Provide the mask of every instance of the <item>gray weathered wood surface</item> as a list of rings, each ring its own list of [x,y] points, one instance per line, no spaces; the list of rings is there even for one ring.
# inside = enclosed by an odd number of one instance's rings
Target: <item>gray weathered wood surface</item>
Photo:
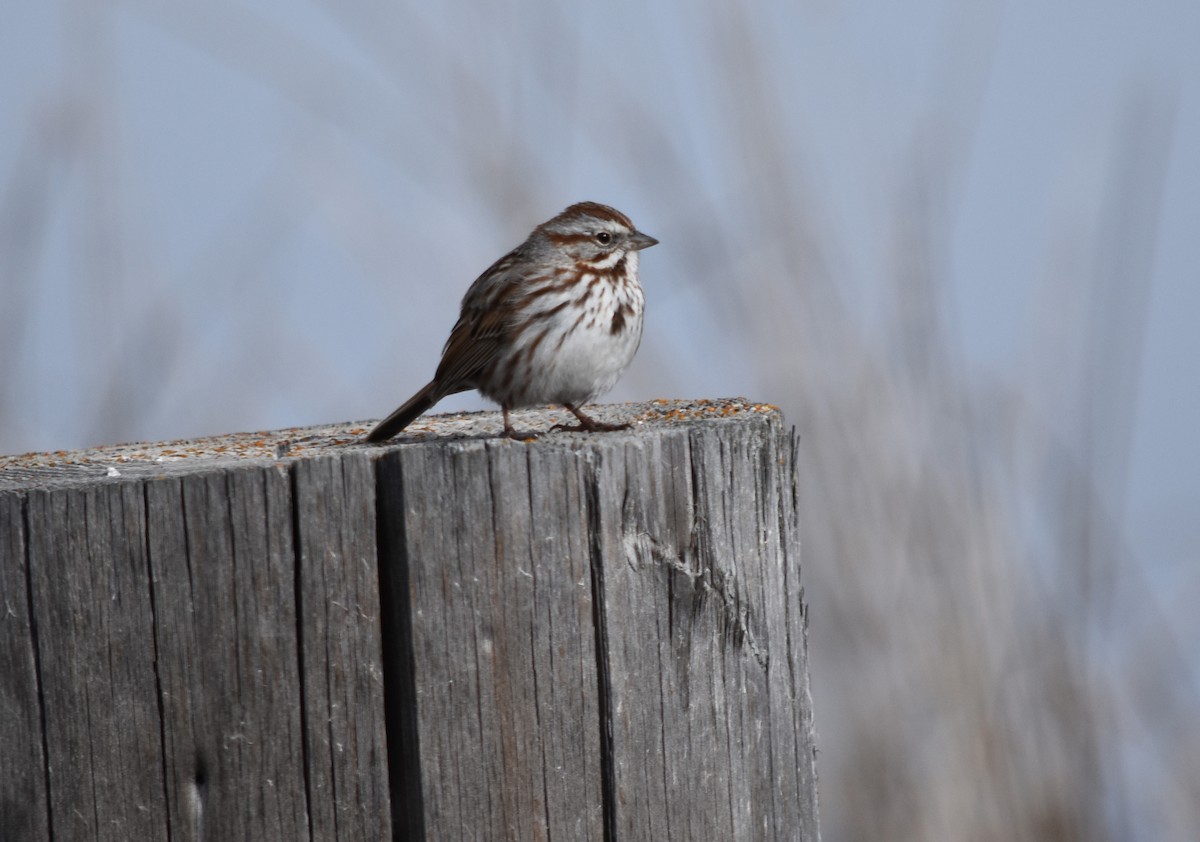
[[[497,414],[428,417],[387,447],[354,444],[366,427],[344,425],[0,459],[0,839],[593,839],[817,839],[814,743],[794,491],[795,444],[775,409],[745,401],[658,402],[598,408],[599,417],[637,421],[632,431],[591,435],[556,432],[525,443],[500,438]],[[518,429],[545,430],[562,416],[536,410],[514,416]]]

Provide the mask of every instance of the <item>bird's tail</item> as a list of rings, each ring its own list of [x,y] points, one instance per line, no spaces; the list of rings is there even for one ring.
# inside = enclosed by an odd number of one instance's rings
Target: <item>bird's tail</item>
[[[386,418],[375,426],[367,435],[365,441],[372,443],[381,442],[391,438],[400,432],[419,416],[427,411],[444,396],[435,380],[430,382]]]

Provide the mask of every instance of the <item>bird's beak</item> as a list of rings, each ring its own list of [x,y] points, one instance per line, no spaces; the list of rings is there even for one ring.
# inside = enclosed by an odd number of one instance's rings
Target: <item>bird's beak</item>
[[[629,237],[627,242],[632,250],[637,251],[656,245],[659,241],[653,237],[635,230]]]

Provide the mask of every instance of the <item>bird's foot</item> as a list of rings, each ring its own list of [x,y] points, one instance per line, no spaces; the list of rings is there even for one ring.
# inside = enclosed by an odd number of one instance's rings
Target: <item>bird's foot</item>
[[[579,409],[569,404],[563,404],[579,421],[579,425],[556,424],[550,431],[575,432],[610,432],[630,429],[631,425],[627,423],[619,424],[612,424],[598,421],[585,414]]]

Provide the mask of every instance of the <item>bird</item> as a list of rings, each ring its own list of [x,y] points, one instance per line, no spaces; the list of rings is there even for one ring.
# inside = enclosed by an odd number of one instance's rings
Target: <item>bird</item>
[[[434,378],[369,432],[364,441],[377,444],[395,436],[444,397],[473,389],[502,407],[504,436],[523,439],[510,424],[510,410],[545,404],[561,404],[578,419],[578,426],[559,425],[556,429],[594,432],[627,429],[629,424],[606,424],[584,414],[581,407],[609,391],[635,356],[643,333],[644,297],[638,278],[639,252],[660,242],[637,229],[628,216],[607,205],[587,201],[576,203],[534,228],[526,240],[495,262],[472,283],[461,302],[460,315],[447,340]]]

